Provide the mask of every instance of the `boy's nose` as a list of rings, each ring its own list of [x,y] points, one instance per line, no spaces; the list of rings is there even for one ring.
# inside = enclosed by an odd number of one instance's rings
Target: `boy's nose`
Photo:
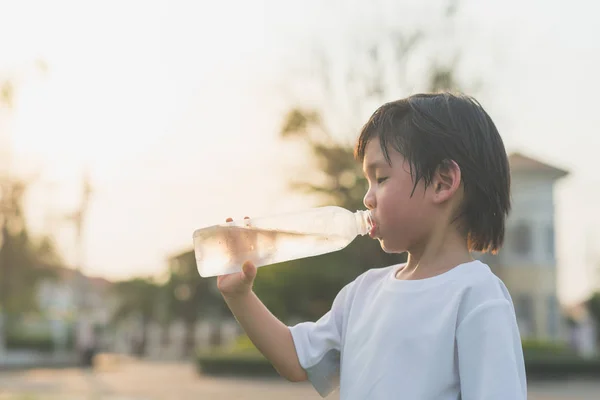
[[[367,209],[371,210],[375,208],[376,202],[375,204],[375,199],[371,192],[367,192],[367,193],[363,199],[363,203]]]

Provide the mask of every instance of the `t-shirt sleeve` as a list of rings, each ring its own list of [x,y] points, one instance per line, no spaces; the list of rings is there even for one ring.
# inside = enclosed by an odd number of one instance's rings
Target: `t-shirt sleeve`
[[[341,290],[336,297],[330,310],[317,321],[300,323],[290,328],[300,364],[305,370],[309,380],[320,395],[324,398],[339,386],[340,368],[340,355],[345,312],[349,292],[354,283],[350,283]]]
[[[461,390],[462,400],[526,400],[527,393],[525,369],[521,341],[513,308],[510,302],[504,299],[499,299],[486,302],[478,306],[467,315],[457,328],[457,336],[458,360]]]

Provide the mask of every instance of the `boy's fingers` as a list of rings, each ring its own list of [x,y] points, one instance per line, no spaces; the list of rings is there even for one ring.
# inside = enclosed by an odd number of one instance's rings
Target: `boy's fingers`
[[[233,219],[232,218],[228,218],[227,217],[226,222],[233,222]],[[244,219],[251,219],[247,216],[245,216]]]
[[[242,265],[243,279],[247,282],[252,282],[256,276],[257,270],[253,263],[249,261],[247,261]]]
[[[247,282],[250,283],[253,281],[256,275],[256,268],[252,262],[248,261],[247,261],[243,263],[242,268],[242,279]],[[233,220],[232,218],[228,218],[227,217],[226,222],[232,222]],[[244,219],[251,219],[247,216],[245,216]]]

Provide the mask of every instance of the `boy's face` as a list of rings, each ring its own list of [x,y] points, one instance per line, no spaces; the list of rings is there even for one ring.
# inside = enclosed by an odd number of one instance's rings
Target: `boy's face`
[[[380,146],[379,138],[374,138],[367,143],[363,164],[363,171],[369,183],[369,188],[364,198],[364,205],[371,210],[376,226],[373,236],[379,240],[384,251],[391,253],[401,253],[419,245],[427,235],[435,219],[436,211],[430,199],[423,180],[419,182],[411,196],[414,186],[414,182],[410,172],[409,164],[400,153],[392,149],[388,151],[391,161],[391,166],[386,160]]]

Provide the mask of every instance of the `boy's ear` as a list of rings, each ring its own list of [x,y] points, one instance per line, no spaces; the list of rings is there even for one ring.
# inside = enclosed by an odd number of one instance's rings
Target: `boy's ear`
[[[438,167],[435,172],[432,179],[431,186],[433,190],[433,198],[435,203],[442,203],[449,200],[454,195],[461,185],[462,177],[461,170],[458,164],[453,160],[443,160]]]

